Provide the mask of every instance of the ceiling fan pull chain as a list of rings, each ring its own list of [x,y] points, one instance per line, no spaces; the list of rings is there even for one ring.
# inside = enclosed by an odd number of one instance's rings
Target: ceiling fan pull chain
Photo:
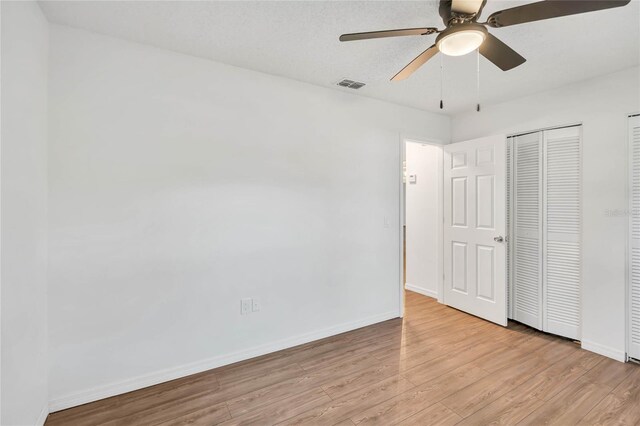
[[[477,109],[476,107],[477,112],[480,112],[480,56],[479,49],[476,50],[477,54]]]
[[[441,58],[440,69],[440,109],[443,109],[443,59],[444,55],[441,54],[440,57]]]

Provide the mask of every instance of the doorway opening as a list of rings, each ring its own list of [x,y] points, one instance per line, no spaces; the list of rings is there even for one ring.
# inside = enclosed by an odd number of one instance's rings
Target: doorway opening
[[[442,173],[443,149],[439,143],[410,139],[403,139],[402,144],[402,180],[401,213],[402,265],[401,282],[404,290],[410,291],[442,301],[442,224],[443,220]]]
[[[496,135],[477,139],[443,145],[413,140],[402,140],[402,159],[406,159],[406,170],[401,181],[401,224],[406,226],[406,280],[402,266],[400,269],[400,284],[403,288],[436,298],[438,302],[503,326],[507,326],[506,280],[505,207],[505,135]],[[412,194],[430,176],[435,183],[438,193],[419,197],[426,205],[421,209],[413,209]],[[436,158],[435,165],[422,171],[413,164],[412,160],[423,156],[412,154],[413,148],[418,146],[426,150],[435,145],[437,152],[425,158]],[[421,221],[430,217],[427,211],[433,212],[427,228],[435,238],[428,238],[428,231],[418,229],[412,222],[413,211],[418,211],[416,218]],[[403,265],[404,228],[400,228],[400,265]],[[423,271],[424,276],[432,278],[419,280],[420,275],[411,269],[415,265]],[[426,250],[421,253],[419,244],[425,244],[433,254]],[[404,309],[401,296],[400,311]]]

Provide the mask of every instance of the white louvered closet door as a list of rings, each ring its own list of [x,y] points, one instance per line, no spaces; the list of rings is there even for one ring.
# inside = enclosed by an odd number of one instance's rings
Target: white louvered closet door
[[[513,319],[538,329],[542,329],[542,279],[541,275],[542,259],[542,144],[540,131],[513,137],[510,151],[513,171],[510,181],[511,186],[512,184],[510,222],[511,231],[510,242],[513,248],[510,275],[513,293],[511,297],[512,305],[511,311]]]
[[[513,235],[512,224],[511,200],[512,198],[513,164],[512,160],[513,154],[513,137],[509,136],[507,140],[506,148],[505,152],[506,156],[505,197],[507,209],[507,213],[505,219],[507,236],[506,240],[507,244],[506,257],[506,261],[507,267],[505,272],[505,276],[507,284],[506,289],[507,311],[507,318],[513,318],[513,307],[511,283],[511,278],[513,274],[512,269],[512,264],[511,260],[512,256],[510,246],[509,235]]]
[[[510,318],[541,330],[574,339],[580,339],[581,311],[580,306],[581,268],[581,126],[577,126],[536,132],[512,137],[508,153],[510,175],[508,179],[510,189],[508,222],[510,231],[509,252],[510,267],[508,271],[510,294]]]
[[[629,151],[630,160],[629,175],[630,207],[629,258],[628,262],[629,302],[629,336],[628,355],[633,358],[640,359],[640,116],[629,117],[630,128],[629,133]]]
[[[581,161],[580,126],[543,131],[544,166],[543,238],[544,242],[543,255],[543,330],[555,334],[574,339],[580,339],[581,310],[580,306],[581,260]]]

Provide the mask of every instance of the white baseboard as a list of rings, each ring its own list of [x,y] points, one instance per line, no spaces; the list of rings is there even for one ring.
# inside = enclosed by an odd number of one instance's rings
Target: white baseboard
[[[418,286],[412,284],[406,283],[405,286],[406,289],[432,298],[437,299],[438,295],[436,291],[431,290]]]
[[[582,339],[581,344],[581,348],[607,357],[608,357],[621,362],[626,362],[626,352],[622,351],[587,340]]]
[[[229,354],[214,357],[172,368],[162,370],[121,381],[95,387],[52,399],[49,404],[49,411],[54,412],[154,385],[205,371],[303,344],[377,323],[399,317],[399,311],[392,311],[324,329],[288,338]]]
[[[42,426],[44,425],[46,420],[49,413],[49,408],[50,407],[46,406],[42,408],[42,409],[35,424],[37,426]]]

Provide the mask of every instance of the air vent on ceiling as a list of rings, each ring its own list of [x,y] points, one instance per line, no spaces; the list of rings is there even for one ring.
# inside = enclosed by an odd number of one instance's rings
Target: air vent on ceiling
[[[347,79],[343,79],[337,83],[337,85],[353,89],[359,89],[366,85],[365,84],[365,83],[355,81]]]

